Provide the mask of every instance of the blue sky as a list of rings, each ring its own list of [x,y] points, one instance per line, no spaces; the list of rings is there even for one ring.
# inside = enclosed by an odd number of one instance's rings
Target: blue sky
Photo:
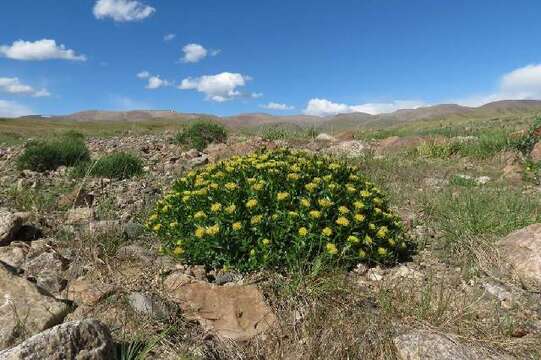
[[[452,102],[473,106],[500,99],[541,99],[541,2],[521,0],[377,0],[297,1],[132,0],[4,0],[0,6],[0,116],[12,116],[30,113],[63,114],[88,109],[124,110],[145,108],[208,113],[223,115],[261,111],[279,114],[304,113],[318,115],[358,111],[374,113],[392,111],[400,108]]]

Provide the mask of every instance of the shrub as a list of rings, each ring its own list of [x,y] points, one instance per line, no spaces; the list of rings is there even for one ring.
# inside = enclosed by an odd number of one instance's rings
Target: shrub
[[[114,179],[127,179],[140,174],[143,172],[143,163],[138,157],[129,153],[119,152],[104,156],[93,162],[89,162],[81,164],[74,169],[73,176],[92,176],[109,178]]]
[[[536,143],[541,139],[541,133],[539,130],[541,127],[541,116],[537,116],[539,117],[535,118],[531,126],[525,135],[515,144],[516,148],[524,154],[527,155],[531,152]]]
[[[175,143],[188,145],[201,151],[209,144],[213,142],[224,142],[228,136],[225,127],[222,125],[214,122],[206,121],[197,121],[188,126],[176,134],[175,139]]]
[[[405,256],[409,243],[403,238],[400,219],[390,211],[380,190],[362,176],[356,168],[329,158],[320,158],[304,153],[281,149],[234,158],[190,172],[175,183],[171,192],[158,202],[146,225],[158,234],[162,241],[162,251],[178,257],[191,264],[201,264],[210,267],[231,267],[241,271],[269,268],[303,269],[307,265],[329,263],[350,267],[361,261],[387,263]]]
[[[58,140],[38,141],[33,141],[27,144],[23,152],[16,162],[19,169],[27,169],[35,171],[42,171],[53,170],[61,166],[73,166],[90,159],[89,152],[84,142],[79,139],[72,137],[62,137]]]

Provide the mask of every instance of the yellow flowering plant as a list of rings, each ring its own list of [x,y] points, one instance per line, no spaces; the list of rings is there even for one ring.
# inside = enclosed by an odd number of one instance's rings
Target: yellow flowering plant
[[[389,209],[384,195],[353,166],[331,158],[323,158],[300,151],[280,149],[236,157],[189,172],[174,184],[171,191],[157,202],[155,209],[148,219],[147,226],[161,238],[163,251],[189,264],[201,264],[213,268],[234,268],[240,271],[251,271],[265,268],[280,269],[292,269],[317,260],[350,267],[360,262],[385,263],[395,261],[408,253],[409,244],[404,237],[399,218]]]

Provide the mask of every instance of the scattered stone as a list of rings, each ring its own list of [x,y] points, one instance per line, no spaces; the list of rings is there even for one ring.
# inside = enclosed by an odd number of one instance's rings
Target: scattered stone
[[[109,331],[105,325],[96,320],[84,320],[69,322],[57,326],[33,336],[17,346],[8,350],[0,351],[0,358],[6,360],[40,360],[44,359],[55,360],[108,360],[114,358],[114,352],[113,341]]]
[[[70,225],[74,225],[87,224],[94,219],[95,215],[93,209],[88,207],[81,207],[77,208],[73,208],[67,211],[67,215],[66,224]]]
[[[133,240],[138,238],[144,234],[145,228],[142,224],[131,221],[124,226],[124,227],[123,231],[127,239]]]
[[[460,343],[451,336],[423,330],[411,330],[395,338],[393,342],[397,350],[397,355],[400,360],[476,360],[481,359],[500,360],[511,360],[512,356],[500,355],[492,353],[486,349],[474,346],[468,346]]]
[[[240,280],[241,276],[238,274],[231,272],[227,272],[225,273],[219,274],[215,276],[214,283],[217,285],[223,285],[227,283],[231,283]]]
[[[73,207],[92,207],[95,198],[94,194],[83,189],[77,188],[70,192],[59,197],[57,204],[60,208]]]
[[[370,281],[381,281],[383,278],[383,271],[381,268],[377,267],[375,268],[370,268],[366,273],[366,278]]]
[[[367,147],[363,142],[356,140],[346,141],[330,147],[323,150],[325,153],[338,156],[343,156],[349,158],[353,158],[363,156],[366,151]]]
[[[266,331],[275,323],[276,317],[270,308],[265,304],[263,296],[258,288],[251,286],[218,286],[203,282],[191,282],[187,283],[180,281],[178,275],[173,279],[167,278],[165,284],[167,293],[171,300],[179,304],[188,319],[197,320],[205,330],[214,333],[220,337],[240,341],[248,340]]]
[[[507,263],[511,266],[514,273],[522,280],[534,280],[541,286],[541,223],[537,223],[511,233],[498,243],[502,255]]]
[[[209,162],[209,158],[208,155],[204,154],[196,158],[189,160],[188,164],[190,168],[192,168],[204,165],[208,163]]]
[[[123,260],[127,260],[132,259],[141,261],[145,263],[151,263],[155,258],[154,254],[153,252],[142,247],[137,245],[126,245],[121,247],[117,250],[116,257]]]
[[[97,303],[102,299],[114,292],[115,288],[113,285],[100,283],[91,280],[85,277],[81,277],[70,282],[69,283],[65,291],[65,297],[70,300],[78,304],[93,305]]]
[[[507,152],[502,155],[503,159],[505,163],[503,170],[503,178],[515,182],[522,180],[522,174],[523,170],[522,163],[521,159],[519,155],[513,152]]]
[[[128,295],[127,299],[130,305],[134,311],[140,314],[149,316],[153,318],[164,319],[168,318],[171,312],[166,303],[156,298],[156,296],[149,295],[138,292],[133,292]]]
[[[0,349],[4,349],[15,344],[26,337],[34,335],[44,330],[61,322],[69,310],[67,305],[41,292],[36,285],[23,278],[13,274],[0,262]]]
[[[401,265],[392,269],[391,269],[388,275],[389,279],[395,280],[396,279],[403,279],[420,280],[424,278],[424,277],[423,273],[413,269],[406,265]]]
[[[530,157],[533,162],[541,162],[541,142],[537,142],[530,153]]]
[[[18,232],[22,226],[24,221],[28,218],[28,213],[13,213],[8,210],[4,208],[0,208],[0,246],[8,245],[11,241],[15,240]]]
[[[381,154],[402,151],[415,148],[421,144],[425,140],[420,137],[404,137],[392,136],[387,138],[380,141],[376,146],[375,150],[377,154]]]
[[[28,253],[29,245],[25,243],[19,242],[13,242],[8,246],[0,247],[0,261],[12,267],[17,269],[21,269],[25,262],[26,254]]]
[[[481,177],[477,177],[475,180],[478,185],[484,185],[490,181],[492,179],[488,176],[479,176]]]
[[[480,285],[487,293],[499,300],[503,308],[511,308],[514,298],[511,292],[510,292],[501,285],[491,282],[485,282]]]
[[[336,138],[328,134],[324,133],[321,133],[317,135],[315,139],[316,141],[325,142],[335,142],[337,141]]]

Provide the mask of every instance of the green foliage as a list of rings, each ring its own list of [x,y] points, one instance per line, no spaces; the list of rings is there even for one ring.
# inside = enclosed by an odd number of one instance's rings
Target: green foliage
[[[537,130],[541,128],[541,116],[537,116],[534,120],[532,124],[527,132],[516,144],[516,148],[524,154],[527,155],[531,152],[534,146],[541,138],[541,131]]]
[[[275,126],[271,126],[273,127],[265,127],[262,131],[262,138],[269,141],[284,140],[290,138],[290,130],[287,129],[283,127]]]
[[[227,132],[224,126],[218,123],[207,121],[196,121],[177,133],[175,137],[175,142],[183,145],[187,145],[201,151],[209,144],[213,142],[219,143],[224,142],[227,138]]]
[[[65,136],[56,140],[40,141],[33,141],[27,144],[24,151],[16,162],[19,169],[27,169],[40,172],[49,170],[53,170],[61,166],[73,166],[90,159],[90,154],[83,140],[73,137]]]
[[[117,152],[106,156],[105,156],[93,162],[82,163],[74,169],[73,176],[91,176],[108,178],[113,179],[127,179],[143,173],[143,161],[133,154],[122,152]]]
[[[442,230],[444,236],[443,238],[452,249],[461,250],[464,246],[463,242],[468,239],[482,237],[499,237],[526,226],[541,221],[541,204],[539,196],[526,195],[519,191],[514,191],[507,188],[472,187],[458,193],[450,190],[442,193],[429,200],[429,204],[426,212],[432,214],[438,228]]]
[[[350,267],[361,261],[387,263],[401,258],[408,253],[409,244],[403,237],[400,220],[388,207],[380,190],[360,174],[357,168],[329,158],[319,158],[306,153],[281,149],[234,158],[190,172],[174,184],[172,191],[159,200],[146,225],[158,234],[162,241],[162,251],[179,257],[190,264],[201,264],[211,267],[230,267],[243,271],[269,268],[304,269],[308,266],[317,267],[325,263]]]
[[[446,159],[452,156],[469,157],[480,159],[490,158],[499,152],[512,147],[512,143],[507,132],[499,130],[492,130],[474,137],[456,137],[448,139],[436,139],[428,140],[419,145],[417,149],[419,155],[424,157]]]
[[[65,131],[62,135],[69,138],[76,139],[83,141],[84,141],[85,137],[86,136],[82,133],[72,129]]]

